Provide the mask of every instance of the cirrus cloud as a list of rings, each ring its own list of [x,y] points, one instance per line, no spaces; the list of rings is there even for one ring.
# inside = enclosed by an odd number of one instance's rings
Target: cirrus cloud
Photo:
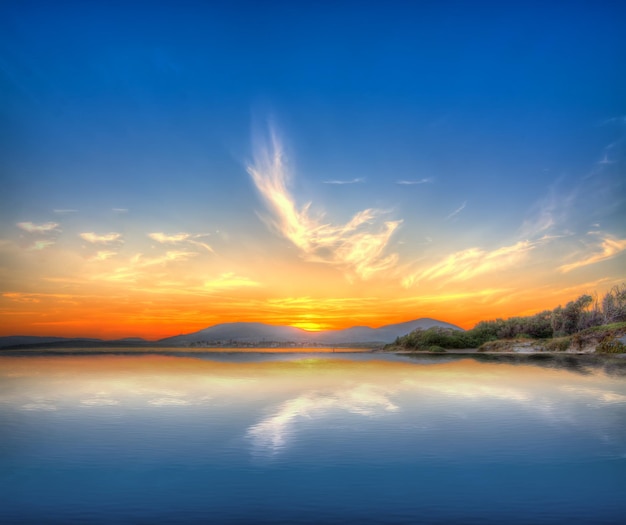
[[[99,235],[93,232],[85,232],[78,235],[83,239],[88,242],[95,244],[104,244],[118,242],[122,241],[122,234],[115,232],[111,232],[104,234]]]
[[[562,273],[567,273],[578,268],[586,266],[610,259],[616,256],[625,250],[626,250],[626,239],[617,239],[614,237],[607,234],[602,234],[604,235],[601,239],[599,247],[595,248],[593,253],[579,260],[569,264],[562,265],[557,269]],[[602,235],[599,232],[589,232],[594,235]]]
[[[54,222],[48,222],[39,224],[31,222],[20,222],[16,224],[19,228],[29,233],[45,234],[55,232],[61,231],[58,223]]]
[[[471,248],[453,253],[434,265],[421,271],[412,274],[405,277],[402,282],[404,287],[408,287],[421,280],[432,280],[440,278],[444,278],[450,281],[465,281],[485,273],[513,266],[523,259],[538,244],[528,241],[520,241],[512,245],[504,246],[488,252],[479,248]]]
[[[383,210],[370,208],[357,212],[347,223],[337,225],[327,222],[323,214],[313,215],[310,202],[299,207],[289,188],[291,177],[281,143],[274,131],[270,129],[269,142],[259,141],[254,153],[254,163],[246,167],[269,212],[266,222],[275,230],[298,248],[302,257],[307,261],[328,263],[346,269],[349,277],[354,274],[363,279],[368,279],[378,272],[392,268],[396,265],[398,258],[397,254],[386,255],[385,251],[392,235],[402,221],[382,220]]]
[[[148,233],[148,237],[162,244],[171,244],[184,243],[200,247],[210,252],[214,251],[210,245],[197,239],[205,237],[209,234],[193,234],[184,232],[180,232],[175,234],[168,234],[161,232]]]

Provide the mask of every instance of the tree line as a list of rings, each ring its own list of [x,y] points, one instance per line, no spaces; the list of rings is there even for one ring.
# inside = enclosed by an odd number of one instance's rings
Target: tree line
[[[394,344],[402,347],[414,349],[435,349],[439,347],[443,349],[477,348],[486,342],[504,339],[526,338],[537,339],[547,339],[572,335],[589,328],[621,322],[626,322],[626,283],[612,287],[600,300],[597,296],[585,294],[563,306],[558,306],[552,310],[546,310],[531,316],[522,316],[478,322],[472,330],[462,331],[438,327],[434,327],[426,330],[418,329],[405,336],[397,338]]]

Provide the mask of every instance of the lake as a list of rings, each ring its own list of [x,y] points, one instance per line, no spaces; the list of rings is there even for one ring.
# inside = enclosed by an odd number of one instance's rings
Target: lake
[[[416,356],[373,353],[205,352],[144,352],[33,352],[0,355],[0,523],[164,523],[185,524],[201,523],[526,524],[618,524],[626,517],[626,359],[531,356]]]

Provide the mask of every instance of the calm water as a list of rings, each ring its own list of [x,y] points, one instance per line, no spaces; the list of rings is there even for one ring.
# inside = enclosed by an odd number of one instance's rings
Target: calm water
[[[0,523],[464,523],[499,524],[624,523],[626,502],[626,360],[598,361],[572,359],[412,357],[374,354],[197,353],[174,355],[3,355],[0,359]]]

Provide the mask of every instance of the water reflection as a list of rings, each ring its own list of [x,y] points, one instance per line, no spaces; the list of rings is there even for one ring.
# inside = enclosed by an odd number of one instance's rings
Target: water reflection
[[[278,409],[258,423],[249,428],[247,434],[251,441],[256,452],[275,454],[285,447],[289,438],[293,434],[295,426],[300,418],[321,418],[333,411],[339,410],[363,416],[372,416],[385,411],[391,412],[399,410],[397,406],[388,398],[392,391],[379,388],[369,384],[362,384],[349,389],[327,393],[317,392],[311,392],[289,400],[281,404]]]
[[[363,354],[196,354],[192,356],[124,355],[0,356],[0,490],[8,504],[0,508],[0,522],[155,522],[179,508],[181,523],[228,522],[258,522],[258,508],[267,509],[266,522],[340,522],[413,523],[417,521],[449,523],[554,523],[617,522],[626,510],[619,488],[626,482],[626,380],[619,373],[625,360],[530,359],[505,356],[464,357]],[[593,491],[593,498],[579,498],[581,490]]]

